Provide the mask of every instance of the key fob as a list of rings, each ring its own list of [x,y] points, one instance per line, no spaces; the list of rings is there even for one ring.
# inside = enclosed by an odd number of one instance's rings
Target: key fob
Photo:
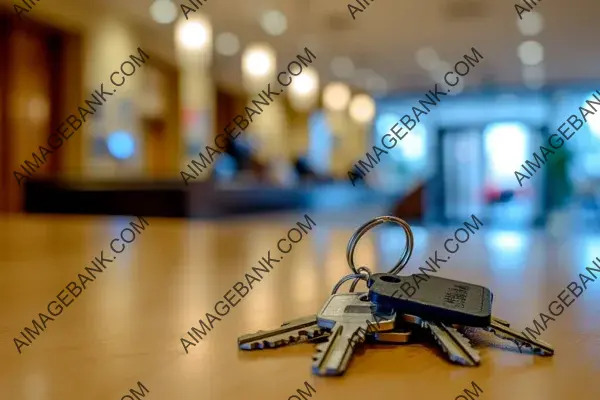
[[[401,276],[390,274],[373,274],[369,282],[369,298],[380,309],[393,309],[398,315],[405,314],[412,314],[423,319],[473,327],[487,327],[491,324],[492,294],[488,288],[478,285],[424,274]]]

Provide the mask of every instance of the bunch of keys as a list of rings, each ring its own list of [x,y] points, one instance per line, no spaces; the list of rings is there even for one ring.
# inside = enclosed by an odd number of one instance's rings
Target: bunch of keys
[[[357,344],[373,341],[400,344],[410,343],[413,336],[428,337],[443,350],[450,362],[465,366],[475,366],[480,364],[480,355],[464,334],[469,328],[482,329],[490,332],[502,339],[514,342],[519,349],[528,348],[535,354],[547,356],[555,354],[551,344],[535,339],[531,339],[511,328],[509,323],[491,314],[493,296],[489,289],[479,285],[431,276],[410,297],[401,295],[403,280],[411,278],[396,275],[409,261],[413,248],[413,236],[409,225],[397,217],[385,216],[373,219],[359,228],[350,239],[347,251],[347,259],[353,273],[342,278],[334,287],[331,295],[317,314],[286,322],[276,329],[244,335],[238,338],[238,347],[243,350],[253,350],[279,347],[304,342],[322,342],[317,344],[312,366],[313,374],[320,376],[341,376],[347,369]],[[359,239],[371,228],[385,222],[395,222],[403,228],[407,237],[407,245],[400,260],[388,274],[374,274],[366,267],[356,268],[353,260],[354,250]],[[366,280],[369,293],[354,293],[356,286],[360,280]],[[344,282],[354,279],[349,293],[337,294],[338,290]],[[457,291],[461,294],[457,302],[456,295]],[[419,332],[426,335],[413,335]]]

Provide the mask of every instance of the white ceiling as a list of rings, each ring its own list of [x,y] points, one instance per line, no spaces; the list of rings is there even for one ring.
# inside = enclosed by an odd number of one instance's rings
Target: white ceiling
[[[432,80],[415,61],[415,52],[422,46],[432,46],[442,59],[453,64],[475,46],[484,57],[484,63],[474,69],[467,78],[467,87],[476,86],[483,78],[500,83],[522,83],[521,64],[517,55],[517,47],[525,38],[519,33],[514,0],[370,0],[371,5],[353,20],[347,8],[348,3],[356,4],[355,0],[209,0],[201,9],[212,18],[214,35],[227,30],[240,36],[242,46],[252,41],[268,41],[277,49],[280,68],[307,45],[316,55],[315,67],[319,70],[322,82],[334,79],[330,69],[330,61],[335,56],[349,56],[359,68],[368,68],[383,76],[394,91],[430,88]],[[535,8],[544,18],[544,30],[535,39],[544,44],[546,76],[549,82],[580,80],[600,78],[600,47],[598,43],[600,12],[600,3],[596,0],[548,1],[537,0],[538,4]],[[160,26],[151,20],[148,11],[151,0],[102,0],[104,4],[117,7],[161,35],[168,34],[173,26]],[[240,79],[240,54],[232,57],[215,56],[217,78],[221,84],[233,90],[239,89]],[[288,31],[279,37],[267,36],[258,25],[259,14],[268,9],[278,9],[288,17]],[[182,4],[184,0],[176,0],[175,4]]]

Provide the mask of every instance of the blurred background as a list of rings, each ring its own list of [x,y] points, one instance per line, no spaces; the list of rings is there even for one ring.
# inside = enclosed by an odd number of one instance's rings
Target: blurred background
[[[557,3],[541,3],[519,20],[513,2],[469,0],[378,2],[352,17],[345,3],[308,0],[210,1],[184,19],[179,3],[163,0],[41,1],[19,19],[10,2],[3,0],[0,16],[0,152],[0,210],[5,213],[44,212],[206,218],[296,209],[350,211],[372,206],[420,223],[445,224],[462,221],[473,213],[488,224],[514,226],[541,226],[560,215],[587,227],[596,227],[599,191],[600,117],[595,116],[533,176],[520,187],[514,173],[548,137],[597,90],[600,76],[597,46],[597,2],[581,0],[576,8]],[[269,106],[219,159],[186,186],[180,173],[224,128],[256,95],[256,81],[272,82],[307,46],[317,57],[274,104]],[[19,187],[13,173],[59,126],[114,71],[140,47],[151,57],[120,90],[26,182]],[[392,151],[354,188],[346,173],[405,114],[474,46],[484,58]]]
[[[354,229],[374,217],[389,214],[406,219],[414,230],[415,250],[405,272],[411,274],[446,243],[473,213],[484,224],[446,265],[441,276],[481,284],[498,294],[493,313],[524,327],[599,253],[600,116],[596,114],[521,187],[514,174],[546,140],[600,88],[599,1],[541,1],[519,20],[513,0],[376,0],[352,19],[347,0],[208,0],[185,20],[178,0],[41,0],[19,18],[12,6],[23,0],[0,0],[0,315],[0,394],[14,399],[70,399],[85,390],[85,398],[116,398],[139,380],[149,385],[155,399],[197,398],[199,392],[213,399],[253,398],[281,399],[309,377],[311,347],[274,353],[260,362],[239,356],[235,337],[315,312],[348,269],[344,250]],[[424,352],[406,364],[382,355],[355,363],[360,380],[319,380],[319,397],[356,399],[390,392],[384,382],[427,399],[450,395],[473,379],[484,383],[488,398],[565,398],[595,382],[599,354],[597,317],[600,292],[592,288],[542,337],[562,350],[553,366],[512,352],[495,352],[477,372],[457,370]],[[260,285],[193,354],[184,356],[179,338],[264,256],[307,214],[317,225]],[[141,216],[150,224],[77,303],[20,356],[12,338],[95,257],[108,254],[111,241],[137,217]],[[483,57],[451,92],[354,187],[346,174],[406,114],[474,47]],[[317,57],[207,169],[185,183],[181,175],[227,125],[300,54],[307,48]],[[149,57],[84,125],[19,186],[15,175],[67,118],[110,78],[140,47]],[[404,231],[386,226],[359,244],[357,263],[382,273],[395,263],[404,244]],[[364,377],[373,378],[384,385],[364,385]],[[277,385],[264,385],[268,376],[277,376]],[[166,369],[168,359],[184,359]]]

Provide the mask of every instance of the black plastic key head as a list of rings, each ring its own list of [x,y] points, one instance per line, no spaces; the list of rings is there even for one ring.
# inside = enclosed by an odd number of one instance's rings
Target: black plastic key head
[[[398,315],[403,314],[415,315],[425,320],[438,321],[453,324],[475,327],[488,327],[491,322],[492,300],[493,295],[489,289],[479,285],[421,274],[406,276],[399,276],[391,274],[373,274],[370,279],[369,296],[371,301],[382,309],[393,309]]]

